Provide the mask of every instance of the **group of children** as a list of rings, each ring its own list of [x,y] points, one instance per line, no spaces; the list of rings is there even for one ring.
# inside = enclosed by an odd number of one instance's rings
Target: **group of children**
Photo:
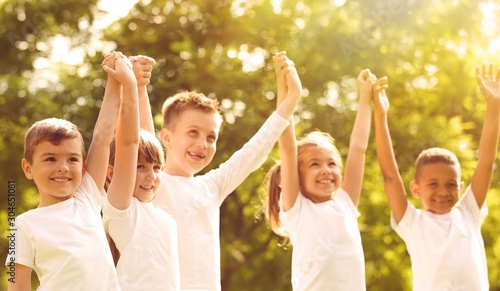
[[[9,281],[9,290],[31,290],[31,271],[35,270],[40,282],[39,290],[220,290],[220,269],[219,210],[222,203],[249,175],[264,163],[277,140],[281,159],[269,172],[269,193],[266,213],[273,231],[289,240],[292,246],[292,285],[294,290],[366,290],[363,249],[357,221],[364,171],[365,157],[370,133],[373,105],[377,153],[392,214],[390,223],[406,243],[412,262],[414,290],[488,290],[486,259],[480,228],[487,213],[485,200],[490,184],[497,151],[500,126],[500,70],[495,73],[492,64],[478,66],[476,76],[487,105],[485,120],[479,146],[479,161],[469,186],[461,196],[463,188],[458,160],[454,154],[442,148],[425,149],[417,159],[415,179],[410,184],[411,193],[422,201],[424,210],[418,210],[408,201],[392,148],[387,119],[389,104],[386,94],[387,78],[378,78],[367,69],[358,74],[359,104],[344,170],[342,158],[328,132],[312,131],[297,141],[294,130],[293,114],[301,98],[302,86],[293,62],[281,51],[273,57],[277,81],[277,107],[254,136],[224,163],[203,175],[196,175],[213,160],[222,120],[217,101],[196,92],[181,92],[167,99],[162,108],[163,126],[157,140],[146,86],[150,81],[154,60],[144,56],[127,57],[115,51],[105,57],[102,65],[109,77],[87,157],[82,137],[75,125],[62,119],[50,118],[34,123],[26,134],[22,167],[27,178],[34,180],[40,195],[39,207],[16,217],[15,253],[7,257],[6,265],[15,263],[15,277]]]

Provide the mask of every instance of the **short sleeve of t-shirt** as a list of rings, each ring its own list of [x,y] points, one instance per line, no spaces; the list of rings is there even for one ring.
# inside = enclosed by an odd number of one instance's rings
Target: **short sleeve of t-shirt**
[[[478,205],[473,192],[469,184],[461,200],[457,203],[456,207],[460,208],[464,207],[466,212],[470,214],[472,222],[478,226],[481,226],[485,219],[488,214],[488,210],[487,205],[485,201],[480,209]]]
[[[92,177],[88,172],[85,172],[83,176],[82,182],[79,188],[75,192],[74,198],[78,200],[85,198],[81,198],[84,197],[89,200],[91,207],[100,212],[103,204],[106,199],[106,193],[104,190],[100,191],[99,190]]]
[[[465,191],[462,197],[452,209],[451,212],[459,211],[466,214],[465,217],[469,217],[472,223],[477,226],[480,227],[488,213],[488,209],[486,203],[486,201],[480,209],[478,206],[474,194],[470,186],[468,186]],[[418,218],[417,216],[419,212],[424,211],[416,209],[408,200],[407,208],[403,217],[399,223],[396,222],[391,211],[391,225],[394,230],[404,239],[408,235],[408,231],[411,231],[411,225],[413,225]]]
[[[12,242],[13,248],[9,247],[8,254],[6,261],[7,267],[10,262],[17,263],[28,267],[33,269],[34,265],[34,259],[35,255],[32,248],[28,238],[23,231],[24,230],[14,227],[11,233],[12,237],[13,237]]]
[[[137,205],[135,204],[140,203],[135,197],[132,197],[131,203],[127,209],[123,210],[118,209],[114,207],[106,200],[104,203],[102,213],[103,211],[103,221],[104,227],[106,232],[110,233],[114,240],[116,244],[123,244],[123,247],[127,245],[130,241],[133,235],[135,228],[135,224],[133,221],[136,215]]]

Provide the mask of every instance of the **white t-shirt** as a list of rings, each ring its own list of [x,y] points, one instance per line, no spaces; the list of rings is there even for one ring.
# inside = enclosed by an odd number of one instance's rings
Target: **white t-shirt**
[[[102,223],[100,212],[103,202],[106,198],[104,194],[100,192],[89,174],[85,172],[80,186],[75,192],[73,197],[59,203],[44,207],[34,209],[20,215],[16,219],[15,262],[31,268],[36,272],[40,282],[39,290],[99,290],[104,291],[119,290],[118,281],[112,257]],[[9,255],[7,262],[11,261]]]
[[[292,286],[294,291],[327,290],[347,290],[351,291],[366,290],[364,257],[361,239],[357,219],[360,215],[349,196],[343,189],[339,189],[333,199],[323,203],[315,203],[299,194],[292,208],[287,211],[280,211],[280,220],[289,235],[293,247],[292,256]]]
[[[154,201],[156,205],[164,209],[176,220],[178,229],[178,238],[181,284],[181,290],[221,290],[219,222],[219,208],[225,198],[253,172],[261,166],[284,129],[289,125],[288,121],[280,117],[277,113],[273,113],[255,135],[238,151],[233,154],[231,158],[214,170],[202,175],[189,178],[178,176],[172,176],[162,171],[161,183]]]
[[[177,245],[177,229],[175,220],[164,211],[154,206],[151,202],[143,203],[133,197],[130,207],[125,210],[119,210],[113,207],[108,201],[104,203],[103,212],[104,227],[115,243],[120,253],[120,258],[116,266],[120,286],[122,291],[153,290],[179,290],[180,286],[179,263]]]
[[[409,202],[405,213],[398,225],[392,217],[391,224],[397,233],[405,242],[411,258],[413,277],[413,290],[417,291],[440,290],[488,291],[489,287],[486,258],[484,244],[480,228],[488,212],[486,202],[480,210],[469,185],[461,199],[448,214],[436,214],[417,209]]]

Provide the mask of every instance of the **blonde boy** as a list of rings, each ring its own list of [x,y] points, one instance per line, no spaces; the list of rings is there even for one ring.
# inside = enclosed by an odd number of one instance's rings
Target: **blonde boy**
[[[220,278],[219,208],[227,196],[264,162],[279,136],[288,125],[300,97],[296,96],[285,99],[259,130],[243,147],[217,168],[204,175],[194,176],[208,165],[214,156],[222,120],[217,101],[195,92],[183,92],[167,99],[163,107],[164,124],[161,133],[161,140],[166,150],[166,162],[161,179],[161,184],[154,202],[163,208],[175,218],[178,228],[180,272],[181,276],[181,290],[221,290]],[[283,51],[280,55],[287,56]]]

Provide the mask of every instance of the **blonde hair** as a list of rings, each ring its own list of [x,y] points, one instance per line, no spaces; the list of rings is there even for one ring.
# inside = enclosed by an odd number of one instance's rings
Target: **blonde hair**
[[[193,91],[185,91],[168,98],[164,103],[162,107],[163,124],[163,128],[167,128],[173,130],[176,124],[175,121],[178,120],[180,115],[186,111],[194,109],[209,113],[212,113],[218,117],[220,123],[222,123],[222,116],[219,111],[219,102],[215,99],[208,98],[204,94]]]

